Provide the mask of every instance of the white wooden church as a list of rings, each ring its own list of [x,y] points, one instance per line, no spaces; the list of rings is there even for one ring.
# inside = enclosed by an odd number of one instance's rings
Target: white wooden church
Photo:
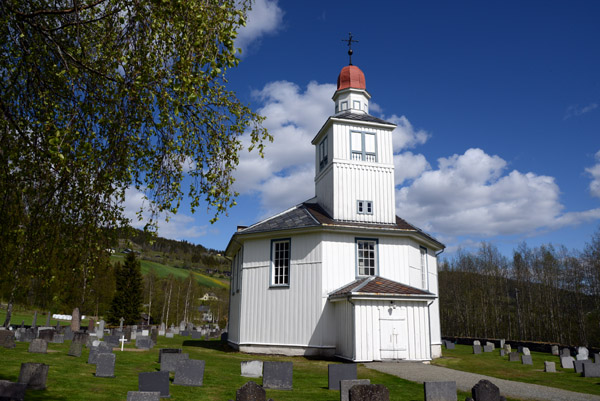
[[[437,255],[445,245],[395,215],[395,192],[392,135],[395,125],[368,114],[370,95],[366,90],[364,73],[357,67],[349,64],[340,71],[334,96],[335,114],[330,116],[311,142],[315,148],[315,197],[274,216],[247,227],[239,227],[230,240],[226,253],[232,260],[232,270],[228,341],[234,348],[251,353],[336,356],[353,361],[372,361],[393,359],[428,360],[441,356],[441,339],[438,298]]]

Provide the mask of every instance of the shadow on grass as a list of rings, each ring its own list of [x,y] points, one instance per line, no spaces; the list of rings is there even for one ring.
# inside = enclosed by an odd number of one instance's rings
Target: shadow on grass
[[[26,390],[26,400],[30,401],[31,400],[49,400],[51,401],[56,400],[67,400],[68,398],[69,397],[62,396],[50,395],[44,390]]]
[[[227,353],[238,352],[227,344],[221,341],[194,340],[186,340],[181,344],[184,346],[195,347],[199,347],[218,351]]]

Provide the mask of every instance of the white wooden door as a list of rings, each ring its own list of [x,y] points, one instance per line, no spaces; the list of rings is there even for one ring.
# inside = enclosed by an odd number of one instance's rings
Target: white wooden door
[[[380,309],[380,329],[381,359],[408,359],[408,328],[406,314],[406,307],[389,307]]]

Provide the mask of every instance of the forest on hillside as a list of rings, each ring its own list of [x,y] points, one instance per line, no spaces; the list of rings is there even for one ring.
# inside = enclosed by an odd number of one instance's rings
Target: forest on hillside
[[[580,345],[600,347],[600,228],[581,251],[567,249],[561,245],[545,245],[531,248],[524,242],[513,250],[512,257],[504,257],[491,243],[482,243],[476,252],[459,251],[454,258],[439,263],[439,274],[440,316],[443,336],[502,338],[514,340],[551,342],[568,345]]]

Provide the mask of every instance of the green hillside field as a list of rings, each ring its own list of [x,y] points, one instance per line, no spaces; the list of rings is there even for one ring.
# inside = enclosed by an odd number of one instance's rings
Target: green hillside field
[[[140,260],[142,274],[144,275],[153,270],[158,277],[166,277],[170,274],[177,278],[186,279],[190,272],[200,285],[208,287],[213,287],[229,288],[229,282],[227,281],[221,280],[208,276],[192,271],[162,264],[160,263],[144,260]],[[111,260],[113,263],[118,262],[124,262],[125,255],[121,254],[111,255]]]

